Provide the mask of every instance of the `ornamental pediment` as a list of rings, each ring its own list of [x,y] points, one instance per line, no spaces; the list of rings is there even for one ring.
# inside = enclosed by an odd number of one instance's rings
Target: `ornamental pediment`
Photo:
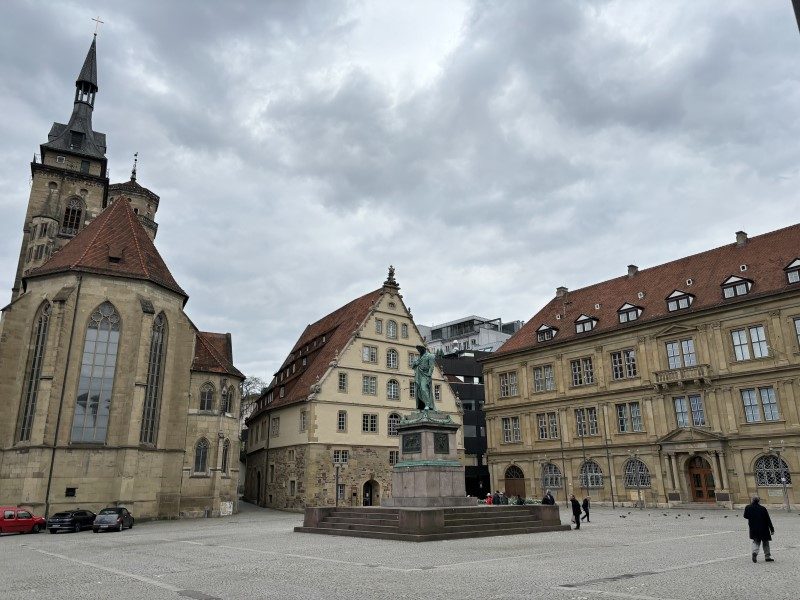
[[[705,429],[693,427],[685,427],[681,428],[676,428],[658,440],[657,443],[662,444],[674,444],[692,442],[716,442],[723,441],[725,437]]]
[[[655,334],[655,337],[678,336],[691,333],[694,333],[698,331],[697,327],[691,327],[679,324],[675,324],[668,327],[662,330]]]

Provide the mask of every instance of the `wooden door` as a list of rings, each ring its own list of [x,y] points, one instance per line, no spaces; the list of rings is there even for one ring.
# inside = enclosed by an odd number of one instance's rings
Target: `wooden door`
[[[712,470],[710,465],[706,460],[699,456],[695,456],[688,462],[688,470],[689,484],[692,495],[692,500],[696,502],[715,502],[715,484]]]

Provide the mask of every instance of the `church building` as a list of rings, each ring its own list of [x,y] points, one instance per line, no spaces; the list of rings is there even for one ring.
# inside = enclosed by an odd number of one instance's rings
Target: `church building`
[[[233,364],[231,334],[200,332],[183,310],[189,297],[175,280],[154,245],[159,196],[138,184],[135,164],[129,182],[109,184],[105,134],[93,130],[92,117],[97,90],[96,38],[92,43],[76,82],[73,112],[67,124],[54,123],[38,157],[31,164],[32,182],[11,303],[2,309],[0,325],[0,407],[6,418],[0,420],[0,504],[25,504],[44,514],[77,507],[96,511],[110,505],[125,505],[138,519],[229,514],[236,510],[239,444],[239,388],[244,376]]]
[[[412,362],[419,356],[416,347],[425,343],[404,301],[392,267],[382,287],[353,300],[305,328],[248,419],[246,499],[262,506],[300,511],[308,506],[359,506],[380,505],[382,500],[391,496],[392,467],[399,459],[398,427],[401,417],[417,408]],[[433,375],[435,410],[451,415],[455,423],[463,423],[455,395],[437,365]],[[463,436],[458,431],[458,453],[463,461]]]

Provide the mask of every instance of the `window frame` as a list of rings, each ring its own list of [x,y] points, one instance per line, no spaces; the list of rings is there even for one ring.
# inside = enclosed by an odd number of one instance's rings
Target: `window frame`
[[[730,329],[730,337],[733,354],[734,362],[743,362],[762,359],[771,358],[766,325],[762,323],[754,323]]]
[[[544,342],[549,341],[555,338],[559,329],[557,328],[544,324],[537,329],[537,342]]]
[[[389,348],[386,352],[386,368],[389,369],[395,370],[399,369],[399,353],[393,348]]]
[[[209,459],[210,453],[210,444],[207,438],[203,437],[200,437],[195,444],[194,448],[193,467],[192,473],[196,476],[207,476],[209,472],[209,467],[210,463]],[[198,469],[199,466],[204,468]]]
[[[599,429],[597,411],[597,406],[585,406],[585,407],[574,408],[576,425],[575,429],[576,437],[590,437],[599,435]]]
[[[743,412],[746,424],[758,424],[778,422],[782,420],[781,415],[780,406],[775,389],[771,384],[744,388],[739,389],[742,402]]]
[[[42,368],[46,355],[50,320],[52,312],[52,305],[45,300],[40,306],[34,318],[34,326],[32,330],[26,367],[24,374],[20,413],[16,436],[16,442],[29,442],[32,434],[36,411]]]
[[[722,295],[724,300],[732,299],[738,297],[744,296],[750,293],[754,282],[751,280],[734,276],[730,276],[726,281],[721,284]]]
[[[515,369],[510,371],[506,371],[498,374],[498,388],[499,398],[507,398],[517,396],[519,395],[519,390],[517,372]]]
[[[166,359],[168,336],[168,322],[163,311],[156,316],[151,327],[151,334],[150,347],[148,355],[148,366],[141,422],[139,443],[155,446],[157,442],[160,417],[161,402],[163,390],[164,371]]]
[[[362,346],[362,362],[372,364],[378,364],[378,347],[366,344]]]
[[[694,367],[698,365],[697,351],[695,346],[693,337],[670,340],[664,342],[667,360],[667,366],[669,370],[684,368]],[[670,346],[675,346],[677,353],[670,354]],[[689,364],[688,357],[691,357],[691,364]],[[690,347],[690,351],[687,351],[687,347]],[[679,365],[677,359],[680,359]]]
[[[395,437],[399,436],[398,427],[401,421],[401,415],[395,412],[393,412],[388,415],[387,420],[387,435],[390,437]]]
[[[586,315],[582,315],[574,322],[576,334],[586,333],[595,329],[598,322],[597,318]]]
[[[556,387],[554,373],[554,366],[552,362],[547,364],[534,366],[533,369],[534,393],[544,393],[552,391],[556,391]]]
[[[501,423],[503,434],[503,444],[521,443],[522,439],[521,435],[520,422],[519,416],[510,416],[508,417],[501,417]]]
[[[347,433],[347,423],[348,419],[346,410],[338,410],[337,413],[337,433]]]
[[[593,360],[592,356],[585,356],[569,360],[570,364],[572,387],[578,387],[590,385],[594,385],[596,382],[594,377]]]
[[[605,478],[601,467],[595,460],[587,459],[580,464],[579,475],[580,487],[584,489],[600,489],[604,488],[604,482]]]
[[[337,384],[337,391],[341,393],[347,393],[348,389],[348,373],[339,371],[338,375]]]
[[[538,439],[543,440],[552,440],[559,439],[558,415],[557,411],[547,411],[540,413],[536,413],[537,423]]]
[[[681,290],[676,290],[666,298],[668,312],[675,312],[688,309],[692,306],[695,296],[691,294],[684,292]],[[685,306],[680,305],[685,302]]]
[[[396,320],[391,319],[387,321],[386,328],[386,337],[389,339],[398,339],[398,326]]]
[[[387,381],[386,394],[387,400],[399,401],[401,397],[401,390],[399,381],[393,378]]]
[[[617,310],[618,318],[618,322],[621,324],[629,323],[638,320],[644,310],[639,306],[626,303]]]
[[[377,376],[371,375],[362,375],[362,395],[377,396]]]
[[[362,433],[367,434],[379,434],[379,428],[378,413],[362,413]]]
[[[611,352],[612,380],[617,381],[628,379],[633,379],[639,377],[636,359],[636,349],[632,347],[623,349]]]

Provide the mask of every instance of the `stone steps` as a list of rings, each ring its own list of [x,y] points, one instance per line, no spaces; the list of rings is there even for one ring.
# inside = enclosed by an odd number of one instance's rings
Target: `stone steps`
[[[515,535],[569,530],[569,525],[545,525],[547,526],[517,527],[512,529],[465,531],[449,531],[418,535],[412,534],[377,531],[337,529],[322,527],[296,527],[295,532],[313,533],[329,535],[381,539],[417,542],[433,541],[505,535]]]
[[[534,519],[529,515],[519,516],[506,516],[500,515],[496,516],[478,517],[461,516],[457,517],[448,517],[446,514],[444,520],[445,525],[474,524],[484,524],[488,525],[496,523],[537,523],[541,521]]]
[[[357,517],[340,517],[337,516],[333,517],[326,517],[324,520],[325,523],[348,524],[363,524],[393,526],[397,527],[400,523],[398,518],[393,519],[389,518],[385,519],[378,519],[374,518],[368,519],[361,519]]]

